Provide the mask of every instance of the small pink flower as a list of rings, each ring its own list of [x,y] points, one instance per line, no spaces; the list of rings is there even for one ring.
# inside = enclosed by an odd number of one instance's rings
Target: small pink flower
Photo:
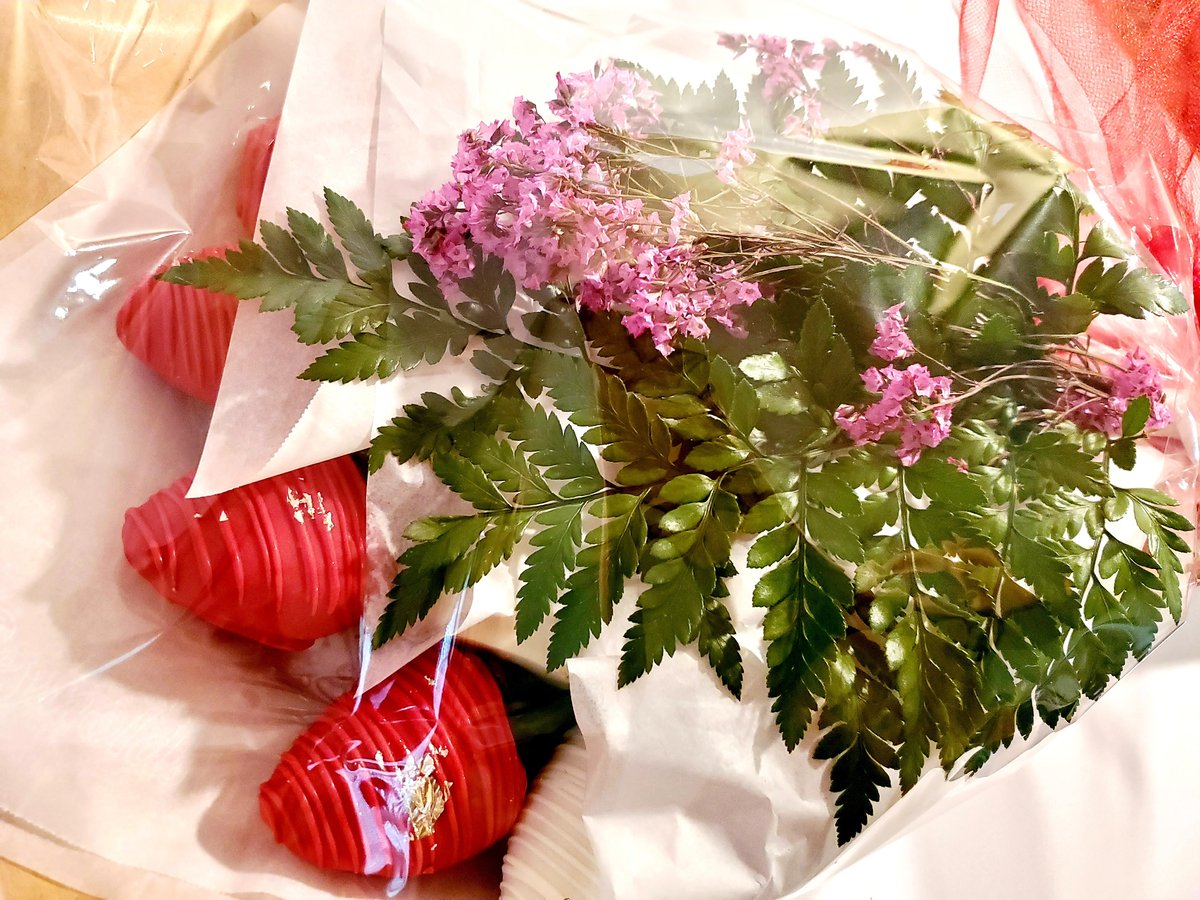
[[[925,366],[917,365],[910,365],[907,370],[915,395],[923,397],[937,399],[943,399],[949,396],[952,386],[949,376],[931,376]]]
[[[1170,408],[1163,402],[1159,400],[1151,400],[1151,414],[1147,422],[1146,430],[1157,430],[1170,425],[1173,420],[1173,414]]]
[[[835,411],[834,418],[835,423],[853,439],[856,445],[864,444],[869,440],[866,436],[868,428],[866,421],[858,415],[854,407],[844,403]]]
[[[827,53],[816,44],[805,41],[789,41],[779,36],[763,35],[755,37],[733,34],[722,34],[718,39],[719,45],[732,50],[739,55],[750,50],[754,52],[763,77],[762,94],[767,101],[774,101],[783,98],[792,98],[812,91],[810,76],[819,73]]]
[[[751,147],[753,136],[749,123],[743,123],[738,129],[728,132],[720,146],[716,162],[716,174],[718,179],[727,184],[736,182],[736,169],[753,163],[757,157]]]
[[[512,116],[517,128],[523,133],[531,134],[542,121],[535,104],[519,96],[514,99]]]
[[[915,395],[915,380],[922,371],[927,375],[927,371],[921,366],[911,366],[903,370],[897,370],[894,366],[890,365],[880,370],[885,380],[883,391],[884,397],[900,401],[907,400]]]
[[[901,426],[901,443],[897,454],[904,466],[911,466],[919,459],[924,449],[936,447],[950,435],[949,408],[942,407],[934,410],[932,417],[925,419],[906,419]]]
[[[1161,375],[1141,349],[1136,349],[1127,353],[1121,367],[1114,367],[1111,396],[1095,397],[1076,388],[1067,389],[1060,402],[1060,407],[1066,411],[1067,418],[1083,429],[1098,431],[1115,440],[1123,435],[1123,418],[1131,399],[1144,396],[1150,401],[1151,413],[1144,429],[1148,431],[1160,429],[1170,424],[1173,418],[1171,410],[1165,403],[1165,392],[1162,386]]]
[[[439,281],[469,277],[474,267],[474,258],[466,244],[468,234],[460,215],[461,192],[457,184],[451,182],[429,193],[418,203],[413,206],[407,225],[417,251],[428,263],[431,271]]]
[[[907,420],[902,423],[900,431],[900,445],[896,453],[903,466],[908,467],[914,465],[920,458],[925,447],[918,423],[911,420]]]
[[[1060,403],[1068,419],[1082,429],[1098,431],[1113,438],[1120,437],[1122,430],[1122,419],[1127,401],[1117,401],[1112,398],[1095,398],[1076,389],[1072,388],[1065,392]]]
[[[904,466],[911,466],[918,460],[925,449],[937,446],[950,435],[953,408],[951,380],[945,376],[932,376],[924,365],[912,364],[902,370],[890,365],[882,368],[872,367],[861,374],[864,385],[874,393],[882,394],[879,399],[860,411],[844,404],[835,412],[834,421],[857,445],[880,441],[891,433],[900,437],[897,455]]]
[[[690,205],[691,196],[690,192],[684,192],[665,202],[671,216],[667,232],[669,243],[678,243],[681,239],[684,227],[697,223],[697,218]]]
[[[915,348],[906,331],[907,317],[902,314],[903,304],[896,304],[886,310],[883,318],[875,325],[878,336],[869,348],[872,354],[888,361],[904,358],[914,352]]]
[[[557,96],[550,106],[552,112],[575,125],[597,124],[640,137],[645,129],[656,123],[661,111],[659,95],[648,79],[633,70],[615,65],[608,65],[593,72],[578,73],[566,76],[559,74]]]
[[[902,401],[894,397],[886,395],[878,401],[870,405],[861,413],[861,417],[880,435],[892,430],[903,419],[904,411]]]
[[[1121,398],[1131,398],[1139,396],[1158,397],[1164,394],[1161,379],[1161,375],[1149,360],[1141,349],[1138,348],[1126,355],[1124,369],[1116,374],[1113,379],[1113,396]]]
[[[969,465],[965,460],[955,457],[947,457],[946,459],[947,463],[954,465],[959,472],[966,473],[969,471]]]

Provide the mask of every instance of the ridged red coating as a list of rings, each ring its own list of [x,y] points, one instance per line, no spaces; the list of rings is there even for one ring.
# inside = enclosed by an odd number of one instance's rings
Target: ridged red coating
[[[251,237],[255,235],[261,199],[279,125],[280,118],[276,117],[257,126],[247,135],[241,156],[236,204],[237,215],[243,226],[245,234]]]
[[[406,878],[435,872],[474,856],[509,833],[520,814],[527,788],[526,774],[517,753],[501,693],[490,671],[476,653],[461,645],[454,646],[444,672],[439,675],[439,646],[425,652],[355,702],[353,691],[339,699],[283,753],[279,765],[260,790],[260,812],[278,841],[302,858],[320,867],[364,874]],[[424,759],[432,760],[430,777],[446,803],[427,836],[410,838],[409,798]]]
[[[238,300],[231,295],[214,293],[203,289],[166,283],[152,277],[135,289],[117,313],[116,334],[129,351],[175,388],[211,404],[215,403],[233,329]],[[188,257],[194,259],[223,254],[227,248],[221,247],[203,251]]]
[[[303,649],[317,639],[343,630],[358,621],[363,611],[363,570],[365,550],[365,480],[351,457],[340,457],[205,498],[184,499],[193,476],[187,475],[126,513],[122,535],[126,559],[164,598],[188,608],[213,625],[273,647],[289,650]]]

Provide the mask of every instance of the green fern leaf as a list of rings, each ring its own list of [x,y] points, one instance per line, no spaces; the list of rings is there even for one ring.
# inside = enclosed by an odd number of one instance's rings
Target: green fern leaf
[[[566,585],[568,573],[575,568],[577,550],[581,542],[581,524],[585,502],[580,502],[553,508],[540,513],[534,518],[538,528],[531,541],[535,548],[526,559],[520,574],[521,585],[517,595],[516,618],[516,636],[519,643],[527,639],[538,629]]]
[[[391,258],[383,238],[374,231],[373,227],[360,208],[351,201],[325,187],[324,198],[329,219],[351,262],[359,272],[372,272],[390,268]]]
[[[566,589],[560,597],[549,646],[547,668],[554,670],[579,653],[611,618],[613,609],[622,596],[626,581],[636,569],[640,552],[646,541],[647,527],[641,504],[644,496],[622,494],[596,501],[588,508],[590,514],[606,520],[585,536],[586,546],[577,554],[575,571],[568,577]]]

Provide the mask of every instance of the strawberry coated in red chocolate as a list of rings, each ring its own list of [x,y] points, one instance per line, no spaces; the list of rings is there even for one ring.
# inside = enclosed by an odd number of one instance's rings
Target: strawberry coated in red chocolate
[[[260,789],[261,813],[278,841],[300,857],[320,867],[403,879],[444,869],[481,852],[510,832],[521,810],[527,788],[526,773],[519,758],[501,692],[488,667],[476,653],[458,644],[442,655],[440,645],[425,652],[358,699],[352,692],[340,698],[283,754],[274,774]]]
[[[254,236],[266,178],[279,126],[279,117],[263,123],[250,131],[246,138],[241,157],[236,204],[237,214],[247,236]]]
[[[203,289],[162,282],[155,275],[136,288],[117,314],[116,329],[118,337],[130,352],[157,373],[163,380],[187,394],[210,404],[215,404],[234,324],[238,301],[231,295],[214,293]],[[203,251],[187,258],[196,259],[225,254],[227,248],[221,247]]]
[[[126,513],[122,536],[127,560],[164,598],[187,608],[215,626],[283,650],[302,650],[319,638],[342,631],[359,620],[362,613],[363,573],[365,546],[365,480],[351,457],[340,457],[205,498],[185,499],[192,477],[187,475]]]

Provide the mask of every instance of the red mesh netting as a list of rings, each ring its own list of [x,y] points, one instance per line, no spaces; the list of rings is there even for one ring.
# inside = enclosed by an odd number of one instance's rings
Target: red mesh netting
[[[1047,73],[1061,150],[1096,173],[1115,216],[1132,232],[1136,232],[1167,271],[1182,281],[1191,275],[1200,298],[1200,252],[1193,256],[1192,247],[1200,233],[1200,67],[1200,0],[1011,0]],[[968,94],[978,94],[990,66],[1000,0],[961,0],[960,33],[963,84]],[[1165,196],[1173,202],[1178,219],[1157,198]]]

